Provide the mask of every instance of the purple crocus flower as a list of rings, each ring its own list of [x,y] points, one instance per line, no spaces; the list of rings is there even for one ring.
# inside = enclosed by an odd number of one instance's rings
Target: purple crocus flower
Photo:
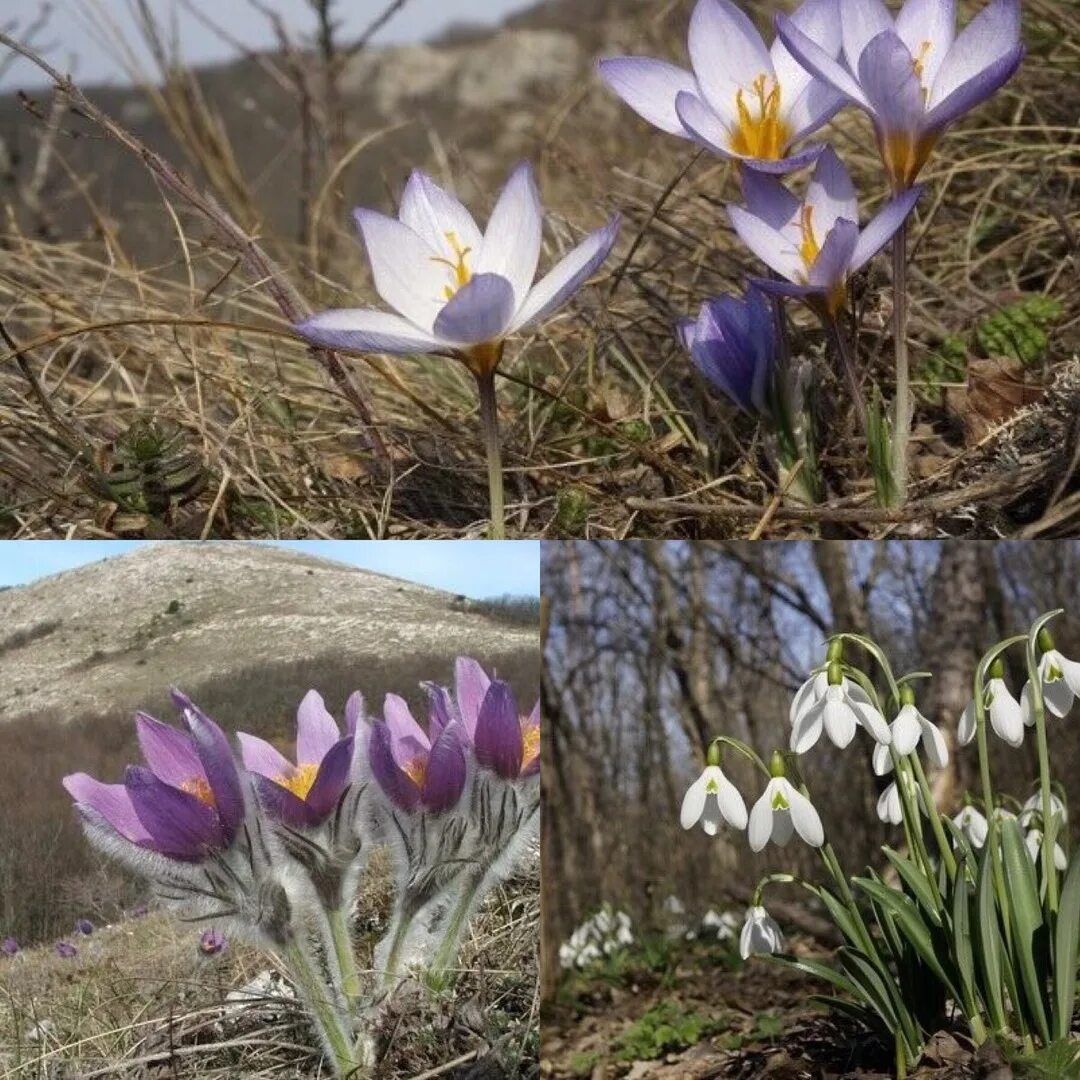
[[[342,736],[337,723],[327,710],[322,697],[312,689],[302,700],[297,711],[296,763],[291,762],[266,740],[243,733],[238,734],[244,766],[252,775],[260,801],[275,818],[292,827],[315,827],[325,821],[334,810],[351,781],[354,741],[352,733]],[[362,706],[346,710],[354,729]]]
[[[122,784],[105,784],[83,773],[68,775],[62,782],[82,815],[94,825],[104,825],[130,842],[182,862],[201,862],[210,852],[230,847],[245,813],[241,782],[227,738],[218,725],[175,689],[171,696],[181,710],[186,732],[172,728],[145,714],[136,714],[136,730],[147,767],[128,766]]]
[[[786,280],[753,279],[753,283],[767,292],[801,298],[821,316],[832,320],[845,304],[848,279],[880,251],[906,219],[922,191],[921,185],[897,194],[860,232],[856,192],[846,169],[830,146],[819,157],[804,200],[800,201],[776,178],[744,170],[741,181],[747,208],[730,205],[727,210],[734,229],[755,255]]]
[[[17,940],[10,936],[3,939],[0,943],[0,954],[10,957],[17,955],[20,951],[20,947]]]
[[[894,20],[882,0],[844,0],[842,31],[845,66],[788,17],[778,15],[777,28],[781,40],[804,67],[868,113],[875,127],[881,156],[895,192],[911,187],[947,126],[993,94],[1014,74],[1022,59],[1019,0],[993,0],[957,35],[955,0],[907,0]]]
[[[676,328],[677,336],[704,378],[745,412],[767,414],[769,393],[776,357],[776,324],[770,303],[761,291],[751,286],[746,291],[744,299],[726,295],[704,301],[697,319],[681,319]]]
[[[68,959],[76,957],[78,953],[77,947],[69,941],[62,940],[56,942],[54,948],[57,955],[62,958]]]
[[[688,138],[723,156],[770,173],[784,173],[810,163],[822,149],[815,145],[792,155],[791,146],[824,125],[845,101],[843,94],[813,76],[794,59],[779,39],[769,49],[748,16],[729,0],[698,0],[690,21],[688,43],[692,72],[659,60],[637,57],[623,57],[601,60],[598,70],[614,91],[643,118],[668,133]],[[841,47],[839,0],[806,0],[790,19],[826,56],[838,57]]]
[[[74,929],[76,933],[83,936],[89,936],[93,934],[94,930],[94,925],[89,919],[81,918],[76,921]]]
[[[620,220],[615,215],[605,227],[589,235],[536,284],[543,214],[531,166],[526,162],[516,166],[498,200],[483,234],[464,205],[422,172],[414,170],[404,190],[397,219],[364,208],[353,213],[366,246],[377,292],[396,313],[365,309],[333,310],[317,314],[295,326],[299,335],[317,345],[350,350],[408,354],[435,353],[461,359],[478,378],[491,373],[499,363],[504,338],[546,318],[577,292],[607,258],[616,240]]]
[[[405,810],[423,809],[437,813],[449,810],[459,801],[465,787],[467,772],[462,724],[452,721],[430,738],[412,716],[407,703],[398,695],[388,694],[385,699],[383,720],[372,723],[369,744],[369,762],[372,773],[387,797],[397,806]]]
[[[206,929],[201,935],[199,941],[199,949],[202,954],[208,956],[217,955],[224,951],[227,946],[227,942],[224,934],[213,929]]]

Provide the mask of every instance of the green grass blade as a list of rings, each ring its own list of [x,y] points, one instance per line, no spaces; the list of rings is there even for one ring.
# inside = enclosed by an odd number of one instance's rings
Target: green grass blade
[[[1054,982],[1053,1031],[1055,1039],[1064,1039],[1068,1036],[1075,1003],[1078,951],[1080,944],[1080,847],[1074,853],[1064,880],[1057,917],[1054,948]]]
[[[998,923],[998,918],[993,881],[992,857],[988,848],[984,848],[979,862],[976,886],[976,929],[979,945],[978,954],[983,977],[981,989],[994,1029],[1000,1032],[1007,1027],[1002,986],[1002,943]]]

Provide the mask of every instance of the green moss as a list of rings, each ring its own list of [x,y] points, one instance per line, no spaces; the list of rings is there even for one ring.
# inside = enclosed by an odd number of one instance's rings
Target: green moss
[[[719,1021],[694,1012],[684,1011],[672,1001],[664,1001],[649,1010],[615,1041],[616,1059],[626,1062],[655,1059],[667,1053],[681,1050],[694,1045],[702,1039],[718,1030],[721,1025]]]
[[[1049,343],[1049,329],[1062,315],[1062,305],[1058,300],[1039,294],[1030,296],[1002,308],[983,320],[976,326],[975,337],[980,350],[987,356],[1007,356],[1016,358],[1027,366],[1041,359]]]
[[[555,520],[559,536],[578,536],[583,533],[588,521],[590,506],[590,498],[583,489],[575,487],[566,487],[557,494]]]

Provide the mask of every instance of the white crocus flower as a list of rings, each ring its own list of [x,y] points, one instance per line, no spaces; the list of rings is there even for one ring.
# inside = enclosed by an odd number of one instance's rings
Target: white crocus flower
[[[782,951],[784,947],[784,939],[778,924],[768,914],[765,908],[759,905],[749,908],[740,936],[740,955],[744,960],[755,954],[771,955]]]
[[[1018,747],[1024,742],[1024,722],[1020,704],[1009,690],[1003,678],[995,677],[989,680],[986,688],[987,706],[991,727],[1000,738],[1011,746]]]
[[[913,753],[921,742],[928,759],[936,768],[944,768],[948,762],[948,749],[943,735],[939,728],[922,715],[912,701],[904,701],[891,726],[892,744],[898,754],[904,756]]]
[[[1023,805],[1019,818],[1020,824],[1025,827],[1029,827],[1034,817],[1042,815],[1042,801],[1041,792],[1035,792]],[[1059,817],[1062,823],[1067,823],[1068,819],[1067,812],[1065,805],[1055,794],[1051,793],[1050,798],[1051,812],[1055,817]]]
[[[984,815],[972,805],[966,805],[952,818],[953,822],[964,834],[974,848],[981,848],[985,843],[988,835],[989,825]]]
[[[736,788],[725,776],[718,764],[708,764],[700,776],[687,790],[681,807],[680,822],[684,829],[691,829],[700,821],[706,833],[711,836],[716,835],[722,820],[739,830],[746,827],[748,816],[744,800]]]
[[[823,730],[837,747],[843,749],[852,741],[857,726],[863,726],[877,742],[887,744],[890,739],[888,725],[861,686],[844,676],[831,686],[828,672],[821,672],[806,681],[796,694],[789,710],[789,718],[792,727],[790,745],[794,752],[803,754],[818,742]]]
[[[1030,856],[1033,862],[1038,864],[1043,840],[1043,832],[1033,829],[1026,832],[1025,843]],[[1060,871],[1066,871],[1068,864],[1065,853],[1060,844],[1055,843],[1053,853],[1054,866]]]
[[[797,790],[782,776],[773,776],[762,795],[750,812],[748,836],[750,847],[755,852],[760,852],[770,840],[780,846],[785,846],[795,831],[809,846],[820,847],[824,841],[823,827],[818,813],[809,800]]]

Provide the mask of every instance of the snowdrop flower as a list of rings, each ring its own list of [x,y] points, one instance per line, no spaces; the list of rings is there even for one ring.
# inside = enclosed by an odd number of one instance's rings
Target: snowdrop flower
[[[898,782],[894,779],[879,796],[876,809],[878,819],[887,824],[900,825],[903,821],[903,801],[899,791]],[[901,774],[903,782],[910,797],[914,797],[921,808],[925,811],[925,805],[920,791],[912,778],[906,774]]]
[[[783,774],[783,759],[776,753],[773,757],[771,779],[750,813],[748,835],[750,847],[755,852],[760,852],[770,840],[780,846],[786,845],[795,831],[811,847],[820,847],[824,841],[823,827],[818,813],[808,798],[795,789]]]
[[[755,954],[770,955],[781,952],[784,947],[784,939],[778,924],[768,914],[763,906],[758,905],[748,909],[740,937],[740,955],[744,960]]]
[[[835,745],[843,750],[854,737],[857,726],[863,726],[879,744],[888,744],[891,738],[889,729],[884,719],[861,686],[843,676],[839,663],[833,662],[828,669],[803,684],[791,705],[789,716],[792,726],[790,745],[793,751],[800,754],[805,753],[815,745],[824,731]]]
[[[745,829],[748,819],[747,810],[743,798],[735,787],[726,777],[720,767],[721,754],[719,746],[714,743],[709,746],[706,766],[699,778],[691,785],[685,794],[680,813],[680,823],[685,830],[691,829],[700,821],[707,835],[716,835],[722,820],[737,829]]]
[[[940,729],[919,712],[914,703],[914,694],[909,686],[902,686],[901,691],[901,707],[891,726],[892,744],[898,754],[904,756],[913,753],[921,741],[929,761],[937,768],[944,768],[948,762],[948,749],[943,735]]]
[[[1042,801],[1040,791],[1036,793],[1026,800],[1018,817],[1022,826],[1028,827],[1034,819],[1042,815]],[[1067,811],[1064,802],[1056,795],[1051,793],[1050,798],[1051,812],[1055,817],[1059,817],[1062,823],[1067,823],[1068,819]]]
[[[988,98],[1014,74],[1022,59],[1019,0],[992,0],[959,34],[955,34],[955,0],[907,0],[894,20],[882,0],[846,0],[841,22],[845,65],[791,19],[781,15],[776,19],[779,38],[806,70],[830,85],[871,116],[882,160],[895,192],[911,187],[946,128],[963,114]]]
[[[990,668],[991,677],[985,686],[985,704],[991,726],[997,735],[1010,746],[1018,747],[1022,744],[1024,736],[1024,715],[1020,704],[1012,695],[1003,679],[1004,666],[998,659]],[[958,738],[962,745],[968,745],[976,735],[976,707],[972,700],[964,710],[958,728]]]
[[[1027,832],[1025,838],[1025,844],[1033,862],[1038,866],[1044,837],[1042,831],[1033,829]],[[1060,844],[1054,842],[1053,857],[1055,867],[1062,872],[1067,869],[1068,863],[1065,853]]]
[[[960,829],[974,848],[982,848],[986,841],[989,829],[989,825],[984,815],[972,805],[965,805],[952,819],[953,823]]]
[[[768,49],[748,16],[729,0],[698,0],[690,21],[688,43],[692,72],[659,60],[637,57],[623,57],[601,60],[598,71],[613,90],[644,119],[664,131],[694,141],[717,154],[766,172],[785,173],[806,165],[822,150],[815,145],[793,154],[790,147],[825,124],[844,102],[843,94],[818,81],[794,59],[779,40]],[[841,50],[838,0],[807,0],[790,16],[793,23],[829,57],[836,58]]]
[[[395,313],[366,309],[331,310],[317,314],[296,325],[296,332],[315,345],[352,350],[408,354],[434,353],[459,359],[478,377],[489,375],[499,365],[504,338],[546,318],[577,292],[607,258],[616,240],[620,220],[614,216],[605,227],[589,235],[535,285],[540,252],[543,214],[531,166],[524,162],[515,168],[498,200],[484,233],[461,202],[422,172],[414,170],[403,192],[397,220],[367,208],[353,213],[367,249],[377,292]]]
[[[1065,658],[1054,646],[1053,639],[1045,628],[1039,633],[1039,645],[1043,649],[1038,668],[1046,710],[1057,717],[1064,717],[1072,707],[1075,697],[1080,695],[1080,663]],[[1021,703],[1025,724],[1032,727],[1035,722],[1031,684],[1026,682],[1022,692]]]
[[[888,243],[910,214],[923,189],[917,186],[896,196],[860,231],[857,196],[848,172],[832,148],[827,146],[818,159],[804,200],[798,199],[778,178],[744,170],[741,184],[747,207],[727,206],[731,224],[745,245],[784,280],[752,279],[753,284],[765,291],[803,299],[819,316],[833,320],[846,304],[848,280]]]

